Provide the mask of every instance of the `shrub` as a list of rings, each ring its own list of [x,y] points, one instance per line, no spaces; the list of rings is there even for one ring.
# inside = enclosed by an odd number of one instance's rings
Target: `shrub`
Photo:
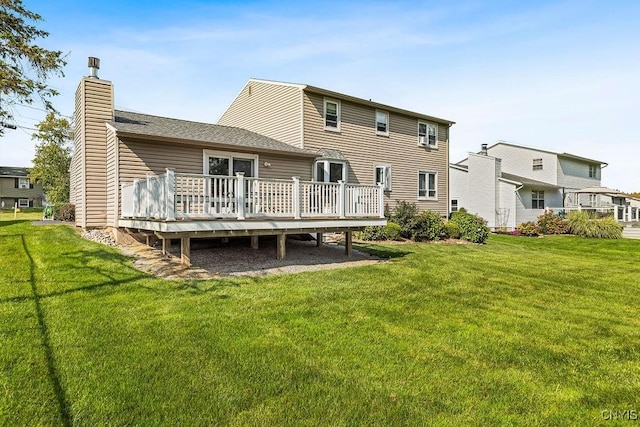
[[[412,238],[412,224],[414,219],[418,213],[418,209],[416,205],[412,203],[404,201],[398,201],[396,206],[393,211],[390,219],[401,227],[401,236],[405,238]]]
[[[529,236],[538,236],[541,234],[539,228],[537,224],[532,222],[525,222],[527,223],[522,223],[515,228],[520,232],[520,235]]]
[[[537,224],[540,233],[545,234],[565,234],[569,232],[569,228],[568,221],[562,218],[556,214],[552,212],[546,212],[546,213],[538,217]]]
[[[438,240],[443,233],[444,229],[444,222],[441,216],[437,213],[432,211],[426,210],[415,216],[411,224],[411,236],[412,240],[417,241]]]
[[[56,204],[54,207],[54,218],[58,220],[71,222],[75,220],[75,205],[67,203],[68,204]]]
[[[387,240],[399,240],[401,237],[401,228],[399,224],[392,222],[388,222],[388,223],[384,228],[384,233]]]
[[[365,227],[363,231],[356,233],[356,237],[362,240],[370,241],[387,240],[399,240],[401,232],[401,227],[397,224],[392,222],[388,222],[387,226],[371,226]]]
[[[591,216],[586,212],[582,211],[571,211],[568,216],[568,222],[571,233],[578,236],[593,238],[601,238],[618,239],[622,237],[622,226],[612,217],[595,218]]]
[[[452,239],[459,239],[461,236],[460,229],[457,223],[451,221],[447,221],[444,225],[445,226],[445,230],[446,236]]]
[[[475,215],[465,212],[467,211],[459,210],[451,215],[450,222],[453,222],[457,224],[460,231],[460,237],[465,240],[475,243],[484,243],[487,239],[489,235],[489,230],[484,219]]]

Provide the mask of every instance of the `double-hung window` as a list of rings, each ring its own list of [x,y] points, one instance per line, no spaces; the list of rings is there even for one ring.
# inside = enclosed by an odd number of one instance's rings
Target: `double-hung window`
[[[597,166],[595,165],[589,165],[589,178],[597,178]]]
[[[30,182],[29,178],[18,178],[18,188],[21,189],[29,189],[30,187]]]
[[[391,191],[391,167],[388,165],[375,165],[375,185],[383,184],[384,191]]]
[[[418,122],[418,146],[427,146],[433,148],[437,148],[437,125],[432,123]]]
[[[18,207],[21,208],[25,208],[29,207],[29,200],[27,199],[18,199]]]
[[[456,199],[452,199],[451,201],[450,208],[450,212],[457,212],[458,210],[458,200]]]
[[[437,199],[437,174],[434,172],[423,171],[419,171],[418,178],[418,199],[428,199],[433,200]]]
[[[385,111],[376,110],[375,114],[376,118],[376,134],[378,135],[389,136],[389,113]]]
[[[537,159],[533,159],[532,166],[532,170],[535,171],[539,170],[543,170],[543,159],[541,158],[535,158]]]
[[[532,192],[532,209],[545,209],[544,191],[534,190]]]
[[[340,131],[341,109],[340,102],[335,100],[328,99],[324,99],[324,126],[325,130]]]

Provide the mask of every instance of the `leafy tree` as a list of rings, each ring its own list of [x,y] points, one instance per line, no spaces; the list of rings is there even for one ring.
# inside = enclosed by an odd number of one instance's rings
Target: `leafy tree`
[[[33,139],[39,141],[36,145],[36,152],[33,161],[34,166],[29,173],[30,178],[36,182],[41,183],[48,200],[55,204],[69,202],[70,179],[69,170],[71,159],[71,150],[69,141],[70,131],[70,123],[65,119],[57,116],[53,113],[48,113],[44,121],[38,123],[38,132],[33,135]]]
[[[38,28],[32,24],[42,20],[41,16],[26,9],[23,5],[21,0],[0,0],[0,137],[3,133],[3,127],[1,123],[12,118],[11,106],[20,103],[32,104],[35,97],[39,97],[48,111],[55,111],[49,98],[58,94],[56,90],[48,86],[46,82],[51,75],[63,76],[62,69],[66,63],[61,51],[51,51],[40,47],[35,43],[37,39],[45,38],[50,34]]]

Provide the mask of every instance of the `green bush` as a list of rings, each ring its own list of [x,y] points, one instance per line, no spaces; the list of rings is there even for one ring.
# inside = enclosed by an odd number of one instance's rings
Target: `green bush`
[[[445,232],[447,237],[453,239],[459,239],[461,236],[460,229],[457,223],[450,221],[448,221],[444,224],[445,228]]]
[[[427,241],[439,239],[444,230],[444,222],[442,218],[438,213],[428,210],[426,210],[414,217],[411,226],[411,238],[415,241]]]
[[[355,237],[359,239],[368,241],[391,240],[399,240],[401,235],[401,227],[397,224],[392,222],[388,222],[388,224],[384,226],[367,226],[363,231],[355,233]]]
[[[462,239],[475,243],[484,243],[487,239],[489,235],[489,230],[484,219],[478,216],[465,212],[467,211],[459,210],[451,215],[450,222],[456,223],[460,231],[460,235]]]
[[[537,218],[537,226],[540,233],[545,234],[567,234],[569,231],[569,225],[567,220],[560,217],[556,214],[552,212],[547,212]]]
[[[520,233],[521,235],[528,236],[538,236],[542,233],[540,233],[540,229],[536,223],[530,221],[530,222],[523,223],[519,224],[516,228]]]
[[[397,201],[397,204],[393,211],[391,215],[391,220],[397,224],[401,227],[401,236],[405,238],[412,238],[412,226],[414,219],[418,213],[418,209],[416,205],[412,203],[404,201]]]
[[[384,233],[387,240],[399,240],[401,237],[401,228],[399,224],[392,222],[388,222],[386,226],[384,228]]]
[[[571,211],[568,216],[568,222],[571,233],[578,236],[593,238],[597,238],[618,239],[622,237],[622,226],[612,217],[595,218],[584,211]]]

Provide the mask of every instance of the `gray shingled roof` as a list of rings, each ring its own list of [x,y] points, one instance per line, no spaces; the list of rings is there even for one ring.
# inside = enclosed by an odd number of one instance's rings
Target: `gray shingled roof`
[[[7,177],[27,177],[28,173],[27,168],[22,167],[0,166],[0,176]]]
[[[311,157],[318,155],[310,150],[304,150],[266,136],[240,128],[168,118],[124,111],[116,110],[115,120],[108,123],[116,129],[118,136],[127,136],[156,137],[166,139],[189,141],[214,144],[232,145],[245,148],[280,152]]]
[[[501,177],[508,180],[518,182],[524,185],[540,187],[553,188],[561,188],[559,186],[544,182],[508,173],[501,172]]]

